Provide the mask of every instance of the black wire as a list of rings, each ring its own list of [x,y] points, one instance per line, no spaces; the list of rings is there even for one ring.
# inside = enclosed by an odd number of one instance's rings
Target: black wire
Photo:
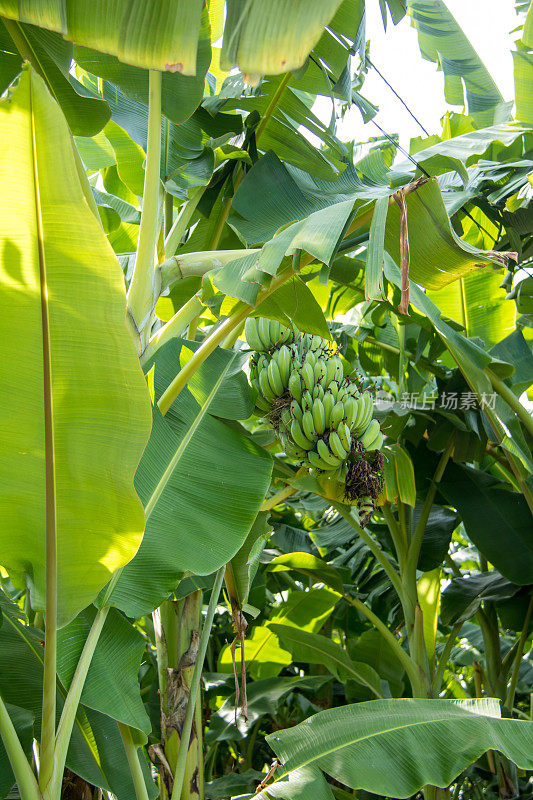
[[[403,99],[396,91],[371,60],[367,55],[365,59],[375,71],[382,79],[389,88],[401,103],[413,119],[419,126],[426,136],[430,136],[429,133],[407,105]]]
[[[385,137],[404,155],[428,178],[432,177],[405,149],[376,122],[374,118],[372,118],[372,122]]]

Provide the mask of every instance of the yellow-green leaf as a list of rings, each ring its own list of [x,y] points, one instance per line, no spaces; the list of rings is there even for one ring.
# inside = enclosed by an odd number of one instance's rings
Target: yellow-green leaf
[[[203,0],[152,0],[149,4],[142,0],[86,0],[71,2],[64,0],[32,0],[28,2],[17,3],[12,0],[0,0],[0,14],[8,18],[15,19],[62,33],[65,39],[118,57],[121,61],[147,69],[164,70],[189,75],[196,75],[196,59]]]
[[[57,540],[59,624],[64,625],[92,601],[114,572],[133,557],[141,542],[144,523],[142,507],[133,487],[134,473],[149,435],[151,421],[149,396],[126,323],[123,274],[99,224],[86,203],[74,157],[73,144],[64,117],[39,76],[27,67],[14,94],[0,105],[0,116],[5,146],[0,155],[0,178],[3,189],[0,199],[0,340],[2,344],[0,378],[4,391],[1,407],[0,493],[3,523],[0,538],[1,563],[9,570],[25,574],[31,592],[32,608],[43,609],[46,580],[46,532]]]

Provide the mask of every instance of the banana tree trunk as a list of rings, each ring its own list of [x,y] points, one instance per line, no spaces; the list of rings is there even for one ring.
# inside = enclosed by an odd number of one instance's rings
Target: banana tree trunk
[[[178,602],[167,600],[160,608],[161,631],[158,646],[158,658],[162,688],[160,692],[162,759],[160,756],[160,790],[162,800],[171,800],[173,780],[185,714],[189,699],[191,682],[198,651],[203,593],[199,590]],[[180,800],[204,800],[203,732],[201,694],[200,689],[195,701],[195,713],[188,750],[184,784]]]

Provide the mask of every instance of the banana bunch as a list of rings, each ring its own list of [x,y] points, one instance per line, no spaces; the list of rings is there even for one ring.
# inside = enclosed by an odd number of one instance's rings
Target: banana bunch
[[[331,344],[320,337],[293,331],[277,322],[260,318],[249,319],[245,325],[245,335],[250,346],[255,350],[250,363],[250,380],[258,394],[256,402],[259,412],[265,416],[276,430],[286,453],[305,466],[348,485],[353,465],[362,459],[375,460],[375,454],[382,446],[383,438],[378,421],[373,419],[373,401],[369,392],[361,392],[357,384],[344,375],[343,363]]]

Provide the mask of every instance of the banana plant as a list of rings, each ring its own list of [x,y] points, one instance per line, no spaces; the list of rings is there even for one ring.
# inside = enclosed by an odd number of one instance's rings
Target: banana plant
[[[0,158],[3,179],[1,283],[6,440],[1,449],[3,507],[8,522],[1,537],[0,789],[5,796],[15,781],[22,800],[56,800],[77,786],[100,797],[184,800],[232,794],[229,758],[243,765],[238,791],[256,783],[264,797],[343,796],[339,785],[402,797],[423,789],[429,799],[441,793],[484,755],[502,794],[519,786],[517,769],[531,771],[530,721],[499,718],[496,696],[513,716],[530,635],[531,418],[519,397],[531,383],[531,353],[523,322],[516,331],[513,297],[494,299],[489,291],[505,265],[512,285],[514,249],[527,256],[528,234],[519,213],[530,144],[527,126],[498,125],[419,147],[424,170],[391,171],[388,145],[379,144],[361,160],[310,109],[318,95],[373,113],[350,73],[354,53],[365,59],[363,0],[244,6],[229,2],[177,3],[147,21],[141,4],[71,7],[38,2],[24,8],[1,2],[2,126],[10,146]],[[475,696],[449,700],[450,660],[457,638],[473,615],[481,631],[479,669],[461,676]],[[471,406],[454,413],[402,405],[405,393],[420,394],[468,392]],[[449,19],[441,6],[421,46],[426,58]],[[470,60],[488,104],[500,101],[473,51]],[[477,550],[468,573],[457,566],[455,548],[470,541]],[[507,336],[480,316],[475,305],[490,302]],[[382,749],[396,753],[383,773],[366,767]],[[271,757],[268,744],[283,764],[284,773],[253,771]],[[439,742],[455,730],[459,748],[446,760]],[[504,526],[517,558],[499,547],[495,521]],[[380,415],[371,381],[385,390],[391,410]],[[411,3],[408,10],[422,32],[425,4]],[[452,30],[447,45],[451,64],[462,36]],[[501,142],[516,150],[491,169]],[[310,729],[319,731],[317,747],[301,750]],[[272,551],[264,545],[291,538],[299,545]],[[355,326],[334,320],[358,307]],[[395,23],[404,15],[393,0],[387,5]],[[349,547],[325,560],[333,541]],[[514,613],[511,642],[501,634]],[[279,717],[263,744],[271,711]],[[360,491],[360,470],[365,471],[369,495]],[[219,605],[224,582],[229,615]],[[454,579],[441,596],[446,569]],[[470,189],[459,192],[450,171]]]

